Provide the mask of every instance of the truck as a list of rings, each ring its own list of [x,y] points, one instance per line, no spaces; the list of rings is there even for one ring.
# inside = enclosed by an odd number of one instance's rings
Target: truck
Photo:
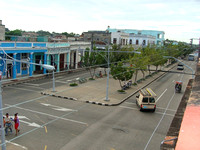
[[[154,113],[156,109],[156,99],[157,95],[155,94],[151,88],[145,88],[147,89],[142,89],[139,91],[139,95],[136,96],[136,104],[139,106],[140,110],[140,111],[147,110],[152,110]]]

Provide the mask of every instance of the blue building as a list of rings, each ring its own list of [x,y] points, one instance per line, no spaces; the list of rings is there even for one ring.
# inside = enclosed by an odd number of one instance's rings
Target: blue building
[[[150,35],[156,37],[156,43],[154,44],[159,45],[163,45],[165,39],[164,38],[164,33],[165,35],[164,31],[148,30],[144,30],[128,29],[111,29],[108,25],[107,31],[112,32],[110,33],[114,32],[118,32],[131,33],[139,35]]]
[[[47,44],[45,43],[41,43],[37,42],[33,43],[29,42],[0,42],[0,57],[6,59],[1,59],[0,62],[0,71],[2,71],[4,76],[5,75],[7,78],[11,78],[15,79],[18,76],[28,75],[32,77],[33,73],[46,73],[46,69],[45,69],[40,66],[25,63],[9,60],[7,60],[13,58],[20,61],[24,61],[32,63],[40,63],[47,64]]]

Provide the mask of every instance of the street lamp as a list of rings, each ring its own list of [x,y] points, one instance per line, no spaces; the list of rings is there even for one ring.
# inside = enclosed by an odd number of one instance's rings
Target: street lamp
[[[192,71],[192,78],[194,78],[194,70],[192,68],[185,64],[181,61],[174,57],[170,56],[162,56],[165,58],[172,58],[176,60],[181,63]]]

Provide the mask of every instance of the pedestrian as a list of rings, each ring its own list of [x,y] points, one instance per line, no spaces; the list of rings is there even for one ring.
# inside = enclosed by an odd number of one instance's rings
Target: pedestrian
[[[19,122],[18,113],[16,113],[14,118],[15,126],[16,134],[14,135],[17,135],[20,130],[19,129]]]
[[[99,71],[99,77],[101,77],[102,79],[103,76],[101,71]]]
[[[9,128],[11,133],[12,133],[12,125],[11,120],[8,113],[6,113],[5,122],[5,128],[6,136],[8,132],[8,128]]]

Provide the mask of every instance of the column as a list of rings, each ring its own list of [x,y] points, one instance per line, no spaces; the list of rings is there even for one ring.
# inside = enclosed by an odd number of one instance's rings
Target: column
[[[33,70],[33,64],[30,64],[29,69],[29,76],[32,76]],[[28,61],[31,63],[33,63],[33,53],[32,51],[29,55],[30,60]]]
[[[58,52],[57,57],[57,72],[61,71],[60,70],[60,54]]]
[[[16,79],[16,71],[17,73],[16,66],[16,60],[15,62],[16,58],[16,53],[14,53],[13,56],[14,59],[13,64],[13,79]]]
[[[47,64],[47,55],[48,54],[44,53],[44,64]],[[43,68],[43,74],[46,74],[46,70],[47,69]]]
[[[69,70],[70,68],[69,69],[70,62],[70,52],[68,52],[67,55],[67,64]]]
[[[75,56],[76,54],[75,59],[76,57],[75,62],[75,69],[79,68],[78,67],[78,50],[76,50],[74,54]]]

